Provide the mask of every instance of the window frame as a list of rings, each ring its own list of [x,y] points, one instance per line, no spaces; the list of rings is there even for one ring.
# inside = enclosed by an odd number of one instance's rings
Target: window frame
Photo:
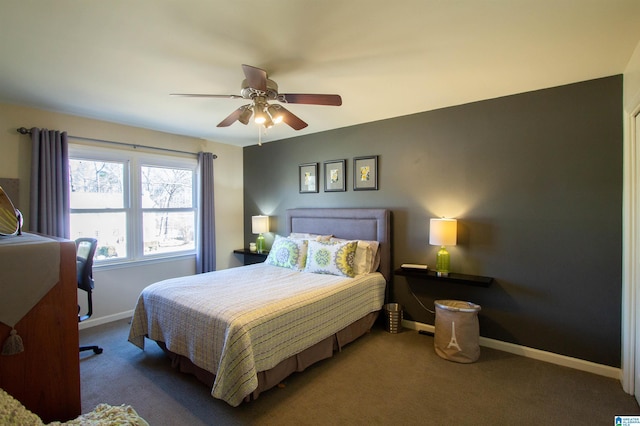
[[[160,259],[173,259],[187,256],[194,257],[200,240],[199,229],[199,204],[198,191],[200,179],[197,158],[193,155],[160,154],[136,149],[115,149],[82,144],[69,140],[69,160],[75,160],[117,162],[124,164],[123,177],[123,198],[124,208],[86,209],[78,209],[70,208],[70,213],[81,213],[124,212],[126,222],[127,256],[111,259],[95,259],[95,266],[114,265],[128,263],[154,261]],[[194,249],[148,254],[144,254],[144,240],[143,215],[146,211],[193,211],[194,217]],[[192,171],[192,207],[160,209],[142,208],[142,167],[154,167],[184,169]]]

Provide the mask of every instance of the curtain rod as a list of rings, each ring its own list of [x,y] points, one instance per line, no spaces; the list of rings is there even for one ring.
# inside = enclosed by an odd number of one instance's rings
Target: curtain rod
[[[176,153],[193,155],[197,156],[199,154],[196,153],[184,151],[165,148],[162,148],[144,145],[127,143],[100,139],[68,135],[69,138],[77,139],[95,142],[111,144],[131,147],[135,149],[138,148],[142,148]],[[24,127],[17,128],[17,132],[24,135],[31,134],[30,130]],[[217,155],[213,153],[213,158],[217,160]]]

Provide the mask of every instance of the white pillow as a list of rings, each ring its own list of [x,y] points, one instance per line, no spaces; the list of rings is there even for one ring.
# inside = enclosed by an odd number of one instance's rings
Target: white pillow
[[[282,237],[283,236],[276,235],[273,244],[265,262],[266,263],[271,265],[283,267],[299,271],[304,270],[306,264],[308,241]]]
[[[372,262],[370,266],[371,266],[369,272],[372,273],[377,271],[380,265],[381,258],[381,254],[379,248],[379,242],[377,241],[367,241],[372,252]]]
[[[353,278],[356,274],[354,267],[354,261],[358,244],[357,241],[336,242],[332,243],[328,242],[309,241],[308,246],[308,253],[306,265],[304,271],[313,273],[328,274],[348,277]]]

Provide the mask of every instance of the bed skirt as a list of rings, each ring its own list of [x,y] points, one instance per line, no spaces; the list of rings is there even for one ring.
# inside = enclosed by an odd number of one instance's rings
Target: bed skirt
[[[295,372],[300,372],[315,363],[333,356],[334,352],[341,350],[344,346],[370,331],[380,312],[376,311],[368,314],[350,325],[305,350],[282,361],[271,369],[257,373],[258,379],[258,387],[243,399],[246,402],[257,399],[259,394],[279,384],[287,377]],[[201,382],[212,388],[216,375],[195,365],[186,357],[169,351],[163,341],[156,342],[171,359],[171,365],[181,372],[194,375]]]

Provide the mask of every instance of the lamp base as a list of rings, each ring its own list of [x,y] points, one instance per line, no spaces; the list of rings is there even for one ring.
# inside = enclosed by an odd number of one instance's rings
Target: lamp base
[[[256,240],[256,249],[257,253],[263,253],[265,250],[265,239],[263,235],[261,234],[260,233]]]
[[[441,246],[437,254],[436,266],[436,270],[437,276],[441,276],[445,277],[449,275],[450,260],[450,256],[448,252],[445,247],[446,246]]]

